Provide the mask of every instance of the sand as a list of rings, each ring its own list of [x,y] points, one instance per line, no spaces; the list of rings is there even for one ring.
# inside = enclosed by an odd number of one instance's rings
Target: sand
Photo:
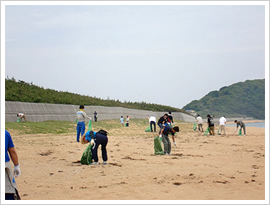
[[[143,128],[131,124],[129,128],[121,127],[110,131],[108,147],[108,165],[83,165],[79,163],[83,152],[87,146],[77,142],[74,133],[62,135],[29,135],[17,136],[11,133],[19,158],[22,173],[16,180],[22,200],[265,200],[265,129],[248,127],[246,136],[231,135],[236,127],[226,127],[227,135],[204,136],[201,132],[192,130],[193,124],[188,125],[179,123],[180,131],[176,137],[177,147],[172,146],[172,155],[154,155],[154,138],[158,133],[144,132]],[[100,150],[99,149],[99,158],[102,163]]]

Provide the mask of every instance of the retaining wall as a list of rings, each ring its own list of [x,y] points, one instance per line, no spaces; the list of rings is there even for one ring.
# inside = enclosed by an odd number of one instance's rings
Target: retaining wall
[[[21,102],[5,101],[5,122],[16,122],[18,118],[17,117],[17,113],[24,113],[28,121],[45,121],[49,120],[68,121],[75,121],[76,113],[79,109],[79,105],[50,104],[46,103],[33,103]],[[161,112],[157,112],[141,110],[118,107],[90,106],[85,106],[85,110],[86,114],[94,120],[93,114],[95,110],[98,114],[98,120],[115,119],[119,119],[122,115],[125,119],[127,115],[132,119],[143,119],[149,117],[153,115],[158,119],[168,111]],[[189,122],[195,122],[195,118],[193,116],[179,112],[172,112],[172,116],[173,116],[175,120],[179,120]]]

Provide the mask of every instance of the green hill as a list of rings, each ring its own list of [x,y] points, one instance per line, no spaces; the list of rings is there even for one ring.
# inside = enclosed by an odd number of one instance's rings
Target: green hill
[[[21,80],[17,81],[14,78],[10,79],[5,79],[5,101],[17,101],[24,102],[43,103],[62,104],[66,104],[81,105],[79,104],[88,105],[100,106],[115,107],[121,107],[135,109],[155,111],[165,111],[178,112],[182,112],[186,113],[186,112],[178,108],[162,105],[148,103],[142,102],[122,102],[118,100],[105,100],[98,98],[71,93],[67,92],[63,92],[50,89],[45,89],[41,87],[22,81]]]
[[[227,117],[252,117],[256,119],[265,119],[265,79],[260,79],[258,80],[248,80],[244,82],[240,82],[226,87],[222,87],[219,91],[213,91],[209,93],[205,96],[199,100],[195,100],[183,107],[182,109],[187,110],[195,110],[197,114],[199,114],[204,117],[208,114],[213,115],[217,117],[224,115]]]

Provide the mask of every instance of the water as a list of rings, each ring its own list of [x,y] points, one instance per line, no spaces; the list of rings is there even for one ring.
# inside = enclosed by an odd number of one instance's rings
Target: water
[[[265,128],[265,122],[255,122],[253,123],[245,123],[246,127],[254,127],[261,128]],[[232,127],[236,127],[236,126],[235,122],[234,124],[228,124],[225,126]]]

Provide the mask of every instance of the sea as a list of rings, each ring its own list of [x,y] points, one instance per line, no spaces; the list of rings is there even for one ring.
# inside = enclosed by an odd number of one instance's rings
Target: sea
[[[254,122],[250,123],[245,123],[245,126],[248,127],[254,127],[261,128],[265,128],[265,122]],[[236,126],[235,122],[234,124],[226,124],[226,126],[232,127]]]

